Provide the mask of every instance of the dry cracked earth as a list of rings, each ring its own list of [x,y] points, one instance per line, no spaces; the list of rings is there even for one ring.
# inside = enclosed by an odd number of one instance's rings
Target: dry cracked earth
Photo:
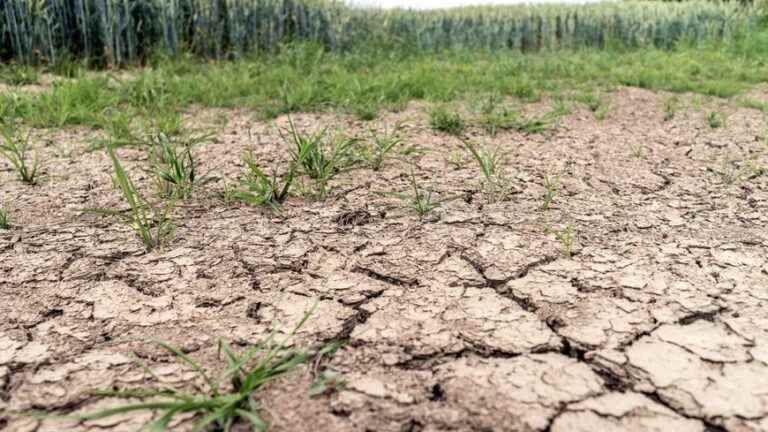
[[[91,395],[94,388],[135,388],[156,385],[133,360],[140,357],[166,386],[188,388],[196,375],[159,348],[132,339],[149,336],[173,343],[214,371],[222,368],[215,344],[219,338],[244,346],[262,341],[275,324],[287,332],[317,300],[316,311],[294,339],[298,346],[346,339],[334,357],[301,369],[266,389],[260,399],[273,430],[292,431],[768,431],[768,174],[765,115],[730,101],[683,96],[684,106],[670,121],[663,121],[665,95],[624,87],[610,95],[610,110],[602,122],[577,104],[548,132],[527,135],[511,130],[483,140],[506,151],[506,170],[515,192],[506,202],[487,203],[478,189],[478,169],[453,137],[431,131],[423,106],[381,115],[374,127],[404,122],[407,145],[422,151],[389,159],[381,173],[360,168],[337,177],[331,197],[321,202],[297,196],[290,199],[282,213],[222,201],[217,195],[242,172],[241,155],[250,148],[261,163],[275,166],[286,160],[275,124],[256,120],[249,111],[196,110],[187,114],[190,125],[227,120],[214,141],[197,148],[195,156],[216,178],[176,211],[176,235],[165,247],[147,254],[131,230],[111,219],[81,213],[81,208],[123,206],[110,180],[111,166],[105,153],[85,151],[98,132],[80,128],[34,132],[33,141],[46,171],[40,186],[28,187],[17,181],[7,164],[0,165],[1,199],[12,214],[12,229],[0,232],[0,406],[0,431],[135,430],[152,415],[138,414],[82,423],[8,415],[32,410],[84,413],[119,403]],[[389,192],[408,191],[410,165],[419,183],[445,201],[422,221]],[[295,115],[299,128],[311,129],[330,124],[361,135],[369,126],[339,114]],[[135,181],[146,191],[152,188],[143,151],[122,148],[118,153]],[[341,373],[346,385],[312,398],[306,389],[321,369]],[[549,210],[541,210],[544,178],[559,178],[560,188]],[[571,225],[575,240],[569,257],[554,232]],[[726,127],[711,129],[706,120],[713,109],[727,114]],[[546,101],[526,109],[547,111]],[[766,91],[753,95],[768,100]]]

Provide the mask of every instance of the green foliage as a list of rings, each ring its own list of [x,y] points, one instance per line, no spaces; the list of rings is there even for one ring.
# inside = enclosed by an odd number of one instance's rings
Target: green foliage
[[[0,25],[9,35],[2,40],[8,44],[0,54],[23,63],[63,64],[74,58],[85,58],[98,65],[121,65],[138,62],[157,53],[166,57],[178,57],[190,52],[200,56],[218,59],[244,56],[257,51],[275,51],[287,42],[312,42],[334,52],[364,48],[433,51],[459,48],[493,51],[512,49],[527,52],[553,49],[615,46],[628,48],[645,47],[668,49],[680,41],[700,43],[734,37],[756,25],[762,16],[754,7],[743,8],[734,2],[625,2],[588,5],[554,5],[491,7],[473,7],[423,12],[345,7],[342,2],[307,0],[85,0],[73,2],[66,0],[15,0],[7,3],[0,16]]]
[[[571,258],[573,254],[573,249],[575,237],[575,233],[573,228],[570,224],[560,230],[554,232],[555,238],[559,241],[561,245],[561,249],[563,256],[567,258]]]
[[[672,120],[675,116],[678,110],[679,110],[679,106],[680,102],[678,96],[672,96],[664,99],[664,113],[663,120],[666,122]]]
[[[0,229],[5,230],[6,230],[10,228],[10,221],[8,213],[4,208],[0,208]]]
[[[22,181],[30,185],[34,185],[37,181],[39,165],[38,161],[35,157],[30,162],[30,155],[29,132],[25,135],[12,123],[0,125],[0,136],[3,140],[0,144],[0,156],[8,160]]]
[[[244,177],[241,181],[241,188],[229,191],[226,196],[231,199],[243,202],[247,204],[259,206],[264,205],[269,206],[273,211],[277,211],[287,198],[298,173],[300,163],[297,160],[290,163],[286,174],[281,177],[275,172],[270,176],[266,174],[258,164],[251,152],[245,156],[244,160],[247,170]]]
[[[429,112],[430,118],[430,126],[435,130],[458,136],[464,131],[465,125],[460,113],[454,110],[450,110],[443,105],[432,108]]]
[[[403,201],[409,209],[418,215],[420,219],[422,219],[436,209],[440,207],[441,203],[434,198],[433,191],[422,189],[419,185],[412,170],[409,179],[411,189],[411,193],[393,193],[392,195],[397,197]]]
[[[723,127],[726,125],[726,118],[724,114],[719,112],[712,111],[707,116],[707,121],[710,128],[715,129]]]
[[[197,165],[192,153],[192,142],[186,141],[179,143],[173,140],[166,135],[162,133],[153,137],[149,153],[152,171],[158,180],[161,192],[164,196],[182,199],[187,199],[191,197],[194,187],[202,180],[197,170]]]
[[[20,86],[38,84],[39,80],[39,74],[36,68],[25,65],[10,65],[0,68],[0,80],[12,86]]]
[[[217,377],[212,376],[211,372],[179,348],[160,340],[149,340],[196,374],[203,384],[190,393],[165,386],[154,372],[140,360],[136,360],[139,365],[149,376],[157,381],[155,389],[108,389],[95,392],[96,396],[125,399],[126,404],[89,413],[70,417],[82,421],[101,419],[139,412],[151,412],[157,414],[152,421],[144,425],[141,430],[157,432],[177,429],[179,425],[171,426],[175,419],[180,418],[181,424],[195,431],[227,431],[240,430],[267,431],[268,425],[262,418],[262,407],[257,395],[265,385],[289,374],[299,366],[315,359],[333,355],[338,348],[336,343],[327,344],[317,349],[304,349],[292,348],[289,344],[291,339],[307,320],[314,308],[308,312],[283,342],[276,342],[276,330],[264,341],[239,352],[222,339],[218,343],[218,351],[226,363],[223,372]]]
[[[292,119],[289,116],[289,128],[286,135],[282,135],[284,141],[292,143],[293,147],[292,155],[294,164],[302,168],[302,173],[308,176],[314,183],[316,195],[321,198],[325,197],[328,191],[328,183],[340,172],[351,165],[353,161],[352,150],[356,140],[340,134],[329,138],[326,128],[314,134],[305,134],[298,131]]]
[[[138,236],[148,251],[152,250],[166,242],[174,232],[175,228],[169,214],[173,204],[169,203],[161,207],[153,205],[142,196],[128,176],[112,147],[107,147],[107,152],[113,166],[113,180],[124,201],[129,206],[127,210],[102,209],[98,208],[84,210],[87,212],[116,217],[132,229]]]
[[[545,190],[543,197],[542,209],[547,210],[549,209],[554,199],[557,194],[559,187],[559,181],[556,177],[551,179],[549,176],[545,176],[544,180],[544,184]]]
[[[373,129],[369,129],[369,133],[370,137],[365,147],[363,147],[360,155],[367,165],[374,171],[380,171],[387,155],[403,142],[401,135],[401,125],[398,124],[391,130],[386,129],[380,133]]]
[[[481,186],[482,191],[489,202],[495,202],[502,201],[510,196],[511,190],[511,186],[510,182],[505,175],[503,169],[504,155],[497,149],[493,151],[484,146],[480,148],[467,139],[463,139],[462,142],[464,146],[470,153],[479,166],[483,178]]]

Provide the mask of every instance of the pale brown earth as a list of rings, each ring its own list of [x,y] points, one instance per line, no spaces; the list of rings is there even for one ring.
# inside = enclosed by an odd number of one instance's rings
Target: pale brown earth
[[[79,128],[34,132],[34,142],[45,168],[45,177],[36,188],[22,185],[2,162],[0,199],[10,210],[14,226],[0,235],[0,411],[88,412],[119,403],[89,396],[93,388],[153,386],[149,376],[131,360],[139,356],[167,385],[188,388],[194,374],[154,345],[125,341],[133,337],[157,337],[177,345],[211,369],[223,368],[215,349],[219,337],[244,346],[262,340],[276,321],[286,331],[320,298],[315,314],[295,338],[298,346],[346,339],[350,342],[328,361],[300,370],[267,389],[262,400],[274,431],[768,431],[768,177],[758,170],[768,166],[765,115],[727,101],[683,96],[683,106],[672,121],[663,121],[664,95],[626,87],[610,95],[611,109],[603,122],[579,105],[547,133],[528,135],[509,131],[484,140],[507,151],[506,169],[517,193],[504,202],[489,205],[478,191],[478,168],[466,155],[460,167],[448,162],[461,152],[457,139],[430,130],[422,106],[383,115],[373,126],[405,122],[408,146],[418,146],[424,153],[391,159],[380,173],[360,168],[338,177],[331,197],[323,202],[294,196],[280,215],[217,198],[225,185],[234,183],[242,170],[241,155],[249,148],[266,167],[287,159],[274,125],[243,111],[194,111],[189,124],[201,125],[226,117],[227,125],[195,153],[204,169],[219,177],[177,210],[177,233],[167,246],[148,254],[131,231],[112,219],[80,214],[84,207],[122,206],[110,180],[111,168],[105,153],[84,151],[97,132]],[[0,419],[1,431],[134,430],[150,417],[135,415],[80,424],[9,416]],[[422,222],[387,192],[408,191],[409,160],[420,183],[451,199]],[[362,133],[367,125],[340,115],[295,115],[301,129],[334,124],[349,133]],[[347,382],[344,389],[311,399],[306,389],[321,368],[340,372]],[[118,152],[137,184],[152,191],[143,151],[126,149]],[[549,210],[541,210],[544,176],[558,177],[562,187]],[[553,232],[570,224],[576,234],[573,257],[567,257]],[[710,129],[705,116],[714,109],[728,113],[726,128]],[[546,111],[546,103],[528,109]]]

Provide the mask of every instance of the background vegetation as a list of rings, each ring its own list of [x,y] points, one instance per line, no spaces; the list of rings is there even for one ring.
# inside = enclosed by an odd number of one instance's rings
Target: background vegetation
[[[187,52],[214,59],[240,57],[258,51],[273,51],[286,42],[313,42],[332,52],[348,51],[356,48],[393,47],[432,52],[451,48],[534,51],[546,49],[620,46],[630,48],[648,47],[669,49],[679,42],[700,43],[731,38],[752,31],[756,21],[753,7],[732,3],[695,1],[674,3],[664,2],[617,2],[588,5],[562,5],[477,7],[425,12],[349,8],[337,2],[316,0],[5,0],[0,13],[0,58],[28,64],[54,64],[74,58],[84,58],[98,65],[120,65],[145,61],[151,55],[177,56]]]

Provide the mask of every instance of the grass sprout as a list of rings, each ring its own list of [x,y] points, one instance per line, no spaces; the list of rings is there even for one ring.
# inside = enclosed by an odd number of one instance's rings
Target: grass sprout
[[[363,148],[362,157],[368,166],[374,171],[379,171],[382,167],[385,159],[390,152],[396,147],[404,141],[400,135],[401,125],[397,124],[392,130],[386,130],[382,133],[378,133],[373,129],[369,130],[370,137],[369,144]]]
[[[30,148],[29,141],[30,131],[25,135],[20,132],[15,126],[8,124],[0,126],[0,135],[3,141],[0,145],[0,156],[8,160],[22,181],[30,185],[34,185],[37,181],[39,165],[38,160],[34,157],[30,162]]]
[[[9,229],[10,227],[10,221],[8,213],[5,209],[0,207],[0,229],[5,230]]]
[[[554,231],[555,238],[560,242],[562,254],[567,258],[571,258],[573,254],[573,249],[575,237],[575,232],[570,224],[564,228],[558,231]]]
[[[160,188],[163,195],[176,198],[187,199],[191,197],[195,185],[202,180],[198,175],[196,162],[191,151],[192,143],[186,142],[179,145],[164,134],[159,134],[153,138],[153,145],[149,152],[153,172],[160,182]]]
[[[292,161],[286,174],[281,177],[275,172],[271,175],[266,174],[255,159],[252,153],[248,153],[244,158],[247,171],[244,177],[241,181],[242,188],[231,191],[227,193],[228,198],[243,202],[250,205],[255,205],[259,206],[264,205],[269,206],[273,211],[277,211],[289,195],[290,190],[297,176],[299,162]]]
[[[497,202],[502,201],[508,197],[511,192],[511,185],[503,170],[504,155],[497,149],[492,151],[484,146],[480,147],[475,145],[468,139],[460,140],[478,165],[483,178],[482,180],[481,189],[486,198],[490,202]]]
[[[113,166],[113,180],[123,199],[129,207],[127,211],[108,209],[86,209],[87,212],[117,217],[134,230],[148,251],[152,250],[166,242],[176,229],[169,215],[174,204],[169,203],[162,207],[154,206],[143,197],[130,179],[112,147],[107,147],[107,151]]]
[[[304,134],[298,131],[293,120],[289,117],[288,137],[281,133],[284,141],[292,142],[294,148],[292,152],[294,165],[301,167],[303,173],[309,177],[314,183],[316,197],[323,198],[327,195],[329,182],[344,169],[348,168],[353,162],[352,149],[357,140],[341,135],[328,138],[327,128],[313,134]]]
[[[180,423],[194,431],[219,431],[226,432],[238,430],[267,431],[268,425],[262,416],[262,409],[258,393],[264,386],[293,372],[297,367],[310,361],[334,354],[339,346],[338,342],[324,345],[317,348],[299,349],[289,347],[288,343],[314,312],[312,307],[282,343],[276,341],[277,331],[273,331],[264,341],[238,352],[229,344],[221,339],[218,343],[219,358],[225,362],[223,370],[217,377],[179,348],[161,340],[148,340],[153,344],[172,355],[176,360],[196,373],[204,384],[189,392],[166,387],[159,383],[156,389],[123,390],[113,389],[94,392],[98,396],[140,401],[132,402],[93,412],[69,417],[82,421],[101,419],[138,412],[151,412],[156,414],[154,420],[144,425],[143,430],[157,432],[177,429],[178,425],[170,427],[175,418],[183,418]],[[143,362],[138,361],[141,368],[150,376],[157,379],[157,375]],[[327,391],[330,380],[325,387],[314,389]]]
[[[552,178],[546,175],[544,179],[544,183],[545,191],[543,197],[542,209],[547,210],[549,209],[559,189],[559,182],[558,177]]]
[[[678,96],[673,96],[665,99],[663,108],[664,112],[663,119],[666,122],[670,121],[674,118],[676,114],[679,109],[680,102]]]
[[[725,115],[719,112],[712,111],[707,116],[707,122],[711,129],[723,128],[726,124],[726,119]]]
[[[411,192],[409,193],[396,193],[392,194],[406,203],[407,207],[418,215],[420,219],[422,219],[436,209],[440,207],[441,203],[434,198],[433,191],[422,189],[419,185],[412,170],[409,179],[410,180]]]

